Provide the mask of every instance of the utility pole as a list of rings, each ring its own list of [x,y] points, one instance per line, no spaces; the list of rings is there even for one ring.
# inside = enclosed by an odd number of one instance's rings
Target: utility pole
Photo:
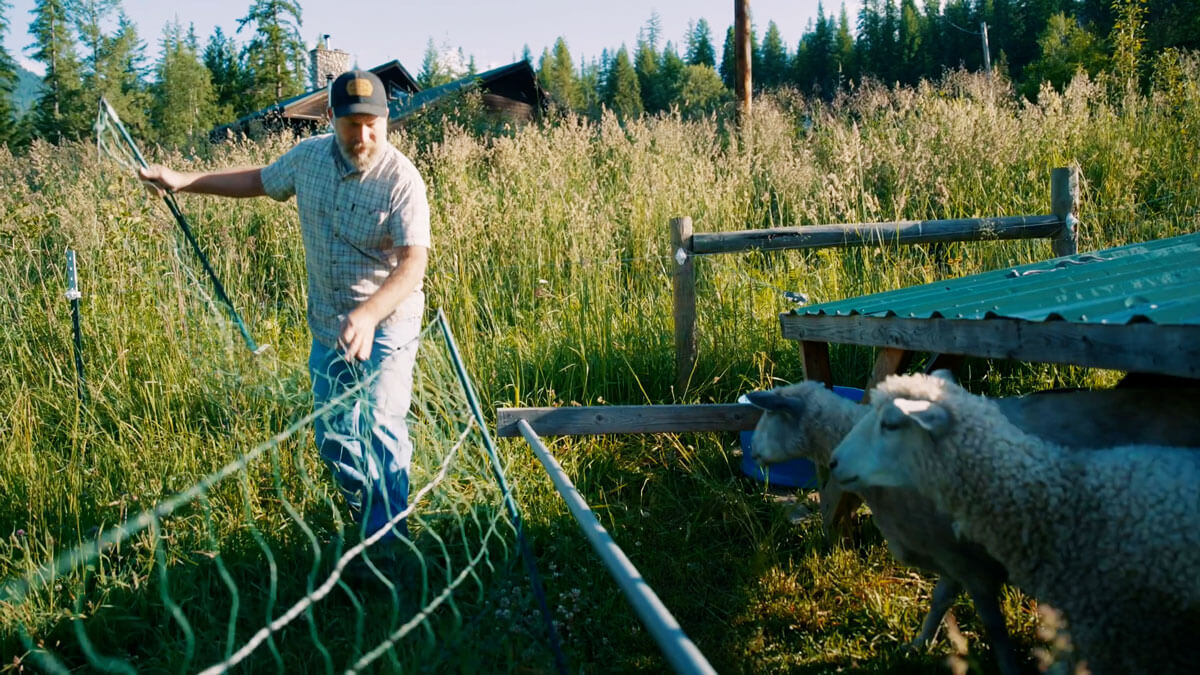
[[[738,102],[739,116],[742,121],[748,121],[751,107],[752,81],[751,64],[752,60],[750,35],[751,29],[749,6],[749,0],[735,0],[734,4],[735,12],[735,41],[736,63],[735,86]]]
[[[981,32],[983,55],[983,59],[985,71],[989,76],[991,73],[991,66],[990,51],[988,41],[987,22],[981,22]]]

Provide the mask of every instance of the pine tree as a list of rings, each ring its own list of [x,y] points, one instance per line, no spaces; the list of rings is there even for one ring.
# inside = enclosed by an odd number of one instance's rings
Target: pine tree
[[[540,63],[539,76],[542,85],[555,101],[571,110],[579,110],[583,104],[583,99],[579,81],[575,74],[574,63],[564,38],[560,37],[556,41],[552,52],[546,50]]]
[[[657,112],[663,109],[663,98],[657,88],[658,66],[658,57],[653,46],[644,38],[639,39],[633,62],[634,70],[636,74],[640,92],[643,110],[649,113]],[[645,30],[641,34],[645,36]]]
[[[841,9],[834,41],[835,59],[839,76],[839,86],[852,81],[858,81],[860,76],[857,55],[855,49],[854,39],[851,33],[847,10],[843,2]],[[929,0],[927,6],[933,7],[935,12],[937,4],[935,0]]]
[[[944,65],[941,59],[941,46],[944,40],[942,24],[940,14],[940,7],[938,2],[931,0],[924,3],[924,14],[922,22],[923,31],[922,36],[923,51],[925,55],[926,73],[929,77],[936,77],[940,75]]]
[[[658,47],[658,41],[662,34],[661,25],[661,18],[657,11],[653,11],[641,31],[639,38],[643,40],[649,45],[651,49],[656,51]]]
[[[106,58],[109,47],[109,38],[105,35],[102,25],[120,7],[120,0],[70,0],[66,8],[78,33],[80,42],[86,51],[83,61],[84,88],[102,96],[110,93],[104,89],[107,83],[103,80],[107,65]]]
[[[899,8],[895,0],[884,0],[881,28],[881,44],[882,50],[880,54],[881,60],[879,73],[887,82],[892,83],[898,79],[900,71],[900,45],[898,41],[900,16]]]
[[[618,51],[605,76],[603,102],[622,119],[629,119],[641,115],[643,111],[638,77],[626,49],[623,45]]]
[[[160,58],[155,68],[157,79],[153,87],[152,118],[161,142],[168,145],[183,147],[202,138],[216,121],[216,99],[209,70],[200,62],[194,32],[185,37],[178,23],[169,23],[164,29]]]
[[[39,0],[32,11],[34,18],[29,29],[34,38],[32,58],[45,65],[42,93],[32,110],[34,135],[54,142],[79,138],[88,132],[93,112],[83,107],[81,69],[74,47],[70,23],[64,0]]]
[[[18,144],[19,138],[19,124],[12,101],[12,94],[15,87],[17,75],[14,62],[3,46],[3,39],[8,30],[8,23],[7,14],[10,6],[7,0],[0,0],[0,144],[6,145],[11,148]]]
[[[591,63],[585,64],[581,63],[579,83],[580,87],[580,110],[591,117],[595,118],[599,116],[603,102],[601,94],[603,69],[600,61],[593,59]]]
[[[728,89],[732,90],[736,90],[736,84],[735,79],[737,75],[736,71],[737,67],[736,40],[734,27],[730,26],[727,31],[723,46],[722,57],[718,72],[723,82]]]
[[[148,103],[145,80],[145,45],[138,37],[135,26],[122,9],[120,0],[71,0],[67,9],[85,51],[82,67],[83,84],[82,103],[85,109],[95,110],[101,98],[107,100],[129,131],[135,135],[142,135],[147,128],[146,107]],[[118,29],[110,35],[105,32],[104,25],[110,23],[115,14]]]
[[[814,30],[810,55],[812,62],[812,74],[815,91],[819,93],[826,98],[832,98],[836,91],[838,84],[838,75],[836,53],[836,40],[835,29],[831,16],[826,18],[822,3],[818,3],[818,13]]]
[[[719,72],[727,87],[732,90],[736,90],[735,79],[737,75],[736,39],[734,27],[730,26],[727,31],[726,37],[723,47],[722,61],[719,67]],[[762,68],[762,60],[756,33],[752,25],[750,35],[751,73],[752,79],[756,79]]]
[[[659,110],[664,111],[669,110],[678,100],[687,68],[687,64],[679,55],[673,44],[669,40],[663,50],[655,80],[655,87],[659,100]]]
[[[975,34],[971,28],[973,20],[967,0],[948,0],[942,13],[942,30],[943,36],[941,65],[951,68],[964,67],[977,70],[982,66],[982,60],[979,36]]]
[[[700,18],[689,32],[686,59],[688,65],[703,65],[712,68],[716,67],[715,50],[713,45],[710,26],[706,19]]]
[[[925,60],[926,54],[922,40],[923,33],[922,16],[917,8],[914,0],[901,0],[898,36],[899,59],[896,76],[904,84],[914,84],[921,78],[929,74]]]
[[[789,57],[778,28],[774,21],[770,21],[763,42],[759,57],[761,68],[754,69],[753,76],[758,89],[766,89],[778,87],[787,77]]]
[[[104,51],[102,57],[102,71],[99,75],[99,81],[104,83],[91,93],[92,97],[103,94],[118,113],[128,130],[135,135],[143,135],[149,131],[149,120],[146,114],[150,104],[150,95],[146,80],[149,69],[146,65],[145,44],[137,35],[136,26],[118,6],[118,23],[116,33],[104,39]],[[88,97],[89,104],[93,99]]]
[[[232,38],[226,36],[218,25],[210,37],[203,53],[203,62],[208,71],[214,92],[216,109],[214,115],[216,120],[229,121],[251,111],[246,93],[250,86],[249,75],[239,58],[237,46]]]
[[[448,83],[454,79],[447,64],[442,63],[441,55],[432,38],[430,37],[423,55],[422,66],[417,78],[418,84],[424,89],[435,87]],[[543,63],[548,56],[544,51],[542,59]]]
[[[839,64],[835,28],[831,17],[825,17],[823,4],[819,3],[817,19],[811,26],[811,31],[802,38],[792,63],[792,79],[805,93],[818,94],[826,98],[832,98],[839,84]]]
[[[238,20],[238,33],[248,26],[253,26],[253,34],[244,51],[245,64],[251,73],[249,99],[250,106],[255,109],[262,108],[303,91],[307,58],[307,51],[299,31],[302,21],[300,4],[295,0],[254,0],[246,16]]]

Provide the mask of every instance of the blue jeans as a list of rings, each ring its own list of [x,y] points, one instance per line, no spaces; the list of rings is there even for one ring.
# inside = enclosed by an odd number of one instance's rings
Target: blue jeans
[[[322,458],[329,467],[356,520],[362,525],[364,538],[375,533],[406,508],[409,488],[409,470],[412,454],[406,420],[411,399],[412,375],[418,343],[419,319],[408,330],[377,331],[370,358],[366,361],[346,360],[342,353],[313,340],[309,361],[315,411],[377,373],[375,380],[314,420],[315,443]],[[381,540],[385,541],[408,535],[407,522],[401,521]]]

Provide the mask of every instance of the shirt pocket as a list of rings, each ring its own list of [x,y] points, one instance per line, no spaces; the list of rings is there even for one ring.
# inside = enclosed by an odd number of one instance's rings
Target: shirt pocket
[[[338,216],[339,225],[335,233],[337,237],[364,256],[383,264],[389,264],[389,254],[394,245],[388,225],[389,211],[377,208],[371,205],[352,202],[347,206],[338,209]]]

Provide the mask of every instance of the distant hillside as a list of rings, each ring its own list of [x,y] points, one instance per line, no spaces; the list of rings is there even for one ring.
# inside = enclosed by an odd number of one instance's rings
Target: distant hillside
[[[41,92],[41,77],[23,68],[19,64],[15,64],[18,76],[16,86],[13,93],[14,106],[22,114],[30,109]]]

